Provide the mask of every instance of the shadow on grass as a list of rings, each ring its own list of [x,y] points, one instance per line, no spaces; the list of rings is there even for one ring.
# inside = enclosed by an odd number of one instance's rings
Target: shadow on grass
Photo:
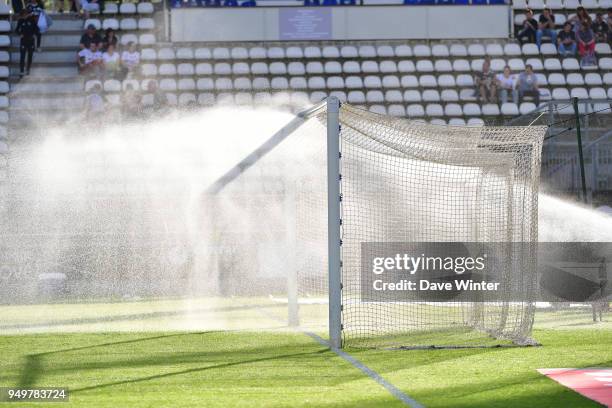
[[[174,317],[200,313],[214,313],[238,311],[249,310],[253,308],[279,308],[284,306],[281,304],[260,304],[256,305],[247,305],[190,309],[171,311],[165,311],[144,313],[132,314],[125,314],[87,318],[80,318],[61,320],[55,320],[37,323],[0,325],[0,331],[5,330],[15,330],[41,328],[45,328],[57,326],[65,326],[89,324],[124,321],[134,321],[150,319]]]

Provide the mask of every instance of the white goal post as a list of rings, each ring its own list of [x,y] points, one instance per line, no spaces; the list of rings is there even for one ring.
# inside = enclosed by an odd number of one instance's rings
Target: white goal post
[[[496,345],[503,341],[516,344],[531,344],[535,289],[535,255],[529,244],[537,242],[537,202],[541,148],[546,127],[467,127],[439,126],[367,112],[329,97],[324,102],[304,111],[211,185],[207,193],[225,206],[240,210],[240,216],[265,221],[265,227],[228,235],[220,240],[248,248],[254,258],[263,246],[274,246],[282,256],[286,283],[288,321],[293,327],[301,323],[305,301],[326,296],[330,345],[338,349],[347,345],[362,347],[467,347]],[[375,242],[506,242],[507,256],[500,273],[508,286],[526,295],[519,301],[508,298],[493,302],[437,301],[391,301],[367,289],[360,277],[362,244]],[[218,236],[223,236],[232,220],[226,222],[213,211]],[[319,126],[306,136],[299,128],[307,122]]]

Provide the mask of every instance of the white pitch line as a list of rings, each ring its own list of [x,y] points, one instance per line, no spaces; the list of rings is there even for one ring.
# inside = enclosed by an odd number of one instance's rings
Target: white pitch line
[[[305,334],[312,338],[320,344],[331,349],[335,353],[368,376],[383,387],[395,397],[401,401],[406,405],[413,408],[424,408],[424,406],[403,392],[386,380],[379,374],[352,356],[340,349],[330,347],[329,343],[324,339],[312,332],[304,331]]]

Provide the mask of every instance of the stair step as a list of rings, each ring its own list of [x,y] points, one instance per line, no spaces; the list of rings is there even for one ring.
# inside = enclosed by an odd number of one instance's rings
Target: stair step
[[[49,47],[73,47],[76,51],[78,48],[81,36],[80,32],[76,32],[73,34],[50,34],[50,33],[42,35],[42,48]],[[18,36],[14,35],[11,38],[11,47],[18,47],[20,40]]]
[[[76,109],[82,109],[84,102],[84,96],[73,96],[71,97],[27,97],[11,98],[11,111],[23,109],[31,110],[50,109],[61,111],[62,110],[68,110],[73,111]]]
[[[78,76],[78,71],[76,65],[71,66],[49,67],[41,66],[37,66],[33,64],[30,75],[27,79],[39,77],[44,78],[51,78],[52,81],[55,78],[59,78],[74,77]],[[19,69],[16,67],[11,67],[11,76],[19,76]]]
[[[84,87],[82,81],[53,83],[45,82],[42,83],[38,82],[30,82],[26,80],[21,82],[15,83],[11,85],[11,99],[26,94],[59,94],[83,92]]]

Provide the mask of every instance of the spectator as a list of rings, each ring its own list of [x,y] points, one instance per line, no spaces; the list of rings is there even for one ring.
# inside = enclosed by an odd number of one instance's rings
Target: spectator
[[[609,30],[608,25],[603,18],[603,14],[599,12],[596,14],[596,18],[592,25],[592,29],[595,35],[596,42],[608,42]]]
[[[577,34],[579,30],[582,23],[585,19],[589,21],[590,24],[591,20],[591,19],[588,13],[584,7],[580,6],[577,9],[577,11],[576,15],[571,16],[567,21],[571,23],[573,27],[573,31]]]
[[[580,29],[576,35],[578,46],[578,52],[581,58],[580,62],[581,66],[585,66],[596,65],[595,54],[594,52],[595,48],[595,35],[591,29],[589,20],[583,20]]]
[[[89,19],[90,15],[90,12],[95,12],[100,10],[103,6],[101,3],[100,5],[98,0],[76,0],[77,4],[83,12],[83,15],[84,19]]]
[[[29,75],[32,62],[33,53],[35,48],[35,40],[39,30],[34,16],[30,14],[24,9],[20,12],[18,22],[15,31],[20,37],[20,76]]]
[[[109,45],[111,44],[115,47],[115,51],[117,49],[118,39],[116,35],[114,30],[111,28],[107,28],[109,29],[106,29],[105,35],[102,41],[103,45],[103,51],[106,51]]]
[[[102,56],[98,49],[98,45],[94,42],[90,42],[90,47],[82,50],[78,52],[77,56],[78,69],[79,67],[79,73],[87,77],[95,77],[99,79],[101,78],[102,68]]]
[[[515,88],[515,77],[511,73],[509,66],[505,66],[503,72],[496,76],[496,80],[500,90],[500,96],[502,104],[508,102],[508,94],[511,93],[513,102],[518,104],[518,92]]]
[[[527,9],[525,13],[525,19],[522,30],[518,32],[517,38],[522,45],[526,42],[530,43],[534,43],[536,40],[536,35],[538,28],[538,23],[533,17],[533,12],[531,9]],[[527,37],[527,41],[523,40]]]
[[[539,93],[537,77],[533,71],[533,68],[531,64],[527,64],[525,72],[521,73],[519,77],[517,85],[519,93],[519,101],[522,102],[525,96],[530,96],[534,98],[534,103],[539,106]]]
[[[95,27],[93,24],[89,24],[85,32],[82,36],[80,40],[80,49],[89,49],[92,42],[97,45],[103,41],[100,36],[97,32]]]
[[[29,0],[29,1],[26,7],[27,12],[34,17],[35,22],[39,28],[39,29],[36,35],[36,50],[40,52],[41,50],[42,33],[40,29],[40,23],[41,15],[43,16],[44,26],[45,27],[44,31],[46,31],[47,23],[46,25],[46,20],[44,17],[44,6],[36,0]]]
[[[163,111],[167,106],[168,102],[166,94],[158,88],[156,81],[152,80],[147,83],[147,92],[152,95],[152,103],[151,107],[152,109],[152,113],[159,113]]]
[[[541,46],[543,36],[547,36],[551,37],[551,42],[556,45],[556,38],[557,34],[555,30],[555,19],[552,13],[550,8],[545,8],[539,18],[539,27],[536,33],[536,43],[539,49]]]
[[[140,54],[136,49],[136,45],[132,42],[128,42],[128,49],[124,51],[121,56],[121,63],[125,70],[128,77],[132,77],[135,73],[140,62]]]
[[[136,91],[131,83],[127,83],[124,91],[122,95],[122,101],[121,101],[123,109],[122,114],[125,120],[127,119],[139,116],[141,112],[141,97]]]
[[[102,58],[105,77],[110,78],[121,79],[121,66],[119,54],[115,50],[115,45],[110,44],[107,50],[102,54]]]
[[[559,54],[563,57],[567,57],[576,55],[577,44],[576,46],[576,35],[572,29],[571,24],[572,23],[566,22],[562,30],[558,34],[557,38],[558,48]]]
[[[102,92],[102,88],[100,84],[96,83],[91,89],[89,95],[85,99],[85,115],[87,119],[100,120],[103,116],[105,109],[105,103],[103,98],[101,94]]]
[[[496,103],[496,89],[495,76],[494,72],[490,68],[490,59],[488,56],[483,63],[482,70],[476,76],[475,82],[479,92],[479,97],[483,102],[487,102],[489,99],[492,103]]]
[[[607,16],[608,32],[611,33],[612,33],[612,8],[608,8],[607,12]]]

